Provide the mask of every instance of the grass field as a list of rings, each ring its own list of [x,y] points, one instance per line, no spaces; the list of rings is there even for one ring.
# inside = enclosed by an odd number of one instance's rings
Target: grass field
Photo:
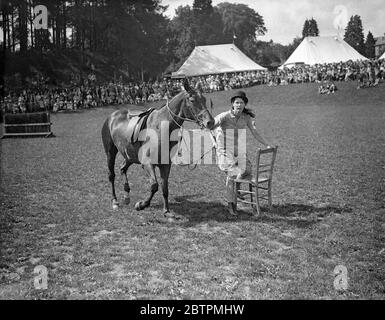
[[[341,83],[335,95],[318,96],[316,85],[294,85],[286,87],[253,87],[245,90],[257,115],[257,125],[261,134],[269,141],[279,146],[273,182],[273,211],[253,219],[248,208],[243,208],[236,219],[228,215],[223,201],[225,176],[214,166],[199,166],[194,170],[174,165],[170,177],[170,208],[186,218],[181,222],[169,222],[161,216],[162,201],[160,193],[156,194],[151,207],[141,212],[134,211],[133,204],[148,192],[149,186],[139,166],[132,166],[129,171],[132,203],[116,211],[112,210],[105,155],[101,144],[100,131],[103,121],[115,108],[95,109],[73,114],[65,113],[51,115],[55,138],[9,139],[1,140],[0,281],[0,299],[385,299],[385,86],[360,90],[350,83]],[[347,267],[348,289],[343,291],[335,291],[333,271],[338,264]],[[39,291],[34,288],[34,267],[42,264],[48,269],[48,289]],[[215,115],[227,109],[231,91],[206,95],[213,99]],[[116,170],[118,197],[123,196],[123,179]],[[250,139],[248,151],[256,147]],[[119,156],[116,169],[121,161]]]

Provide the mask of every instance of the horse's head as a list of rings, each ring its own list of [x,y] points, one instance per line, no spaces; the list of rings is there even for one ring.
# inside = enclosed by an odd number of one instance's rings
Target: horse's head
[[[206,128],[210,130],[214,128],[214,119],[210,113],[206,106],[206,99],[203,95],[200,87],[191,88],[187,80],[185,78],[183,85],[184,89],[186,93],[185,105],[183,111],[184,117],[191,120],[196,122],[197,124]]]

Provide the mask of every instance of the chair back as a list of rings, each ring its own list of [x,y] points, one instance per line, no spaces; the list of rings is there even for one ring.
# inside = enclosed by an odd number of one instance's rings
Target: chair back
[[[255,178],[256,182],[263,181],[271,181],[272,179],[274,165],[278,147],[277,146],[273,148],[263,149],[258,148],[257,150],[256,159],[256,176]]]

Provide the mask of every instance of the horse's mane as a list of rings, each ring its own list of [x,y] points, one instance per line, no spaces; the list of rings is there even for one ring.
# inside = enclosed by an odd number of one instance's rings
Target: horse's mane
[[[147,108],[151,108],[160,109],[167,105],[167,101],[166,99],[162,99],[157,101],[152,101],[144,103],[143,106]],[[180,100],[176,98],[180,98],[182,97],[182,93],[184,93],[184,91],[182,91],[180,92],[169,100],[169,104],[171,102],[175,102],[174,99],[179,101]]]

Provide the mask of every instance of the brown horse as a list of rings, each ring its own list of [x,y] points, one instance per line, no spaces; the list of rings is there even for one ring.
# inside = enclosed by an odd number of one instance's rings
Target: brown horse
[[[112,187],[112,205],[115,210],[119,205],[116,197],[114,181],[115,177],[114,169],[116,156],[119,151],[123,155],[124,161],[120,168],[121,174],[125,176],[124,190],[125,194],[125,202],[128,203],[130,189],[127,177],[127,170],[133,164],[140,164],[149,177],[151,182],[150,192],[147,198],[135,204],[135,210],[142,210],[150,205],[151,200],[158,189],[158,183],[154,167],[159,167],[161,185],[163,197],[163,212],[165,216],[174,217],[170,212],[168,201],[168,182],[171,166],[171,149],[178,144],[177,139],[171,139],[171,133],[180,128],[185,120],[195,122],[200,126],[212,130],[214,123],[214,119],[206,107],[206,100],[199,89],[195,90],[189,86],[186,80],[183,86],[183,90],[172,99],[164,106],[156,110],[150,109],[140,114],[131,112],[127,109],[123,109],[113,112],[104,123],[102,130],[102,139],[107,158],[109,177]],[[149,137],[152,143],[149,144]],[[166,127],[168,131],[163,130]],[[150,131],[152,135],[148,135]]]

